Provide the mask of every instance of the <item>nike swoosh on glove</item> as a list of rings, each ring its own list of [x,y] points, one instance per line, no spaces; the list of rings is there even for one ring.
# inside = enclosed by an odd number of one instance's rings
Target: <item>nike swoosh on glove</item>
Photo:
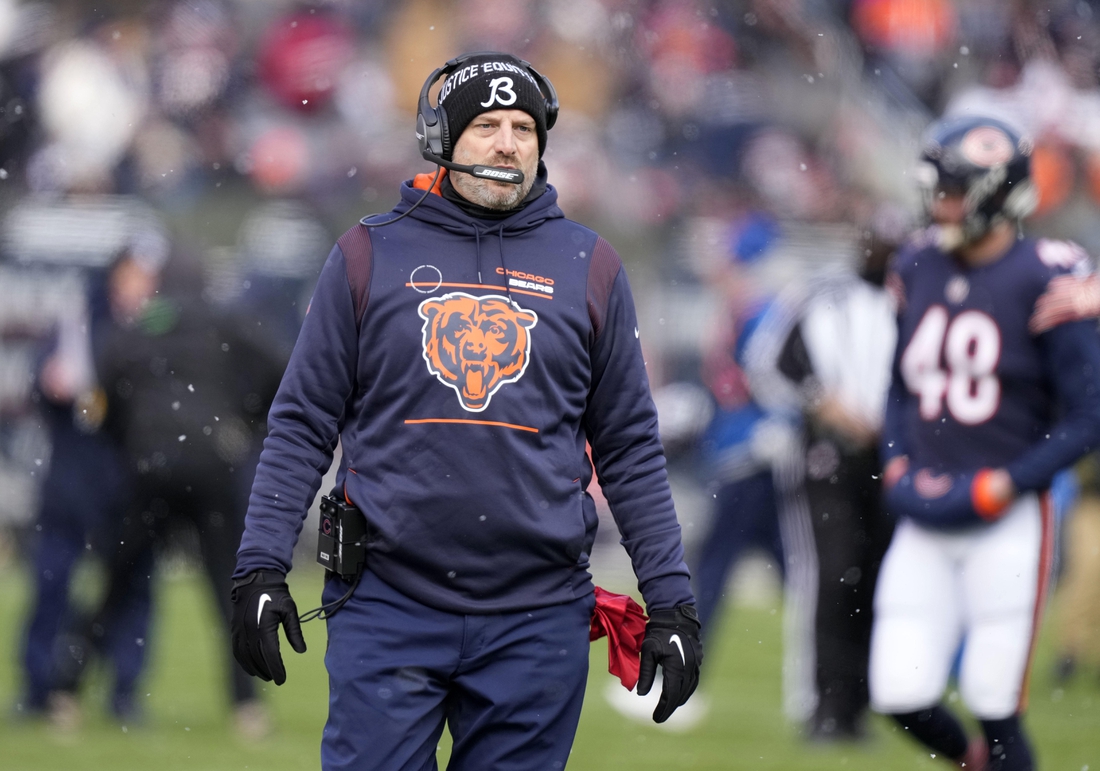
[[[702,645],[699,637],[700,625],[695,607],[691,605],[681,605],[674,609],[653,611],[650,615],[642,645],[637,693],[644,696],[649,693],[655,679],[657,666],[661,666],[663,673],[663,687],[661,696],[653,714],[655,723],[664,723],[678,707],[682,706],[695,691],[699,681],[699,670],[703,655]]]
[[[974,473],[949,474],[935,474],[925,467],[914,472],[908,472],[891,488],[884,493],[884,502],[887,510],[897,516],[906,516],[923,525],[939,529],[962,528],[996,520],[1006,511],[1009,501],[995,501],[986,493],[985,488],[992,472],[988,469],[982,469]]]
[[[286,673],[280,653],[278,630],[280,625],[284,627],[288,642],[297,653],[304,653],[306,648],[295,603],[291,596],[283,573],[260,570],[234,582],[231,598],[233,603],[232,634],[232,647],[235,658],[248,674],[282,686],[286,679]]]

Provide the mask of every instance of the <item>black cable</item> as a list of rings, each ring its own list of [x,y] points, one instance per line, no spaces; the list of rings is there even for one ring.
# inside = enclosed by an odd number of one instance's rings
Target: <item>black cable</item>
[[[299,623],[305,623],[317,619],[327,620],[339,610],[350,598],[359,584],[363,572],[361,569],[348,591],[339,599],[306,612],[299,617]]]
[[[438,166],[437,171],[435,176],[422,197],[410,208],[399,216],[383,222],[374,224],[365,221],[370,217],[379,215],[368,215],[360,219],[360,223],[367,227],[379,227],[392,224],[402,219],[412,213],[427,197],[432,191],[443,169],[443,166]]]

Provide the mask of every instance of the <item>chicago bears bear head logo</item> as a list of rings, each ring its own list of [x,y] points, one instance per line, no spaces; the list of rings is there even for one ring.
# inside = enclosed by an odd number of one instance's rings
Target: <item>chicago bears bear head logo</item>
[[[463,408],[472,412],[480,412],[486,408],[492,396],[503,384],[517,381],[525,371],[530,355],[530,330],[537,322],[537,314],[523,309],[504,296],[475,297],[464,293],[451,293],[438,298],[429,298],[420,304],[418,312],[425,321],[423,329],[423,355],[429,370],[442,383],[454,389]]]

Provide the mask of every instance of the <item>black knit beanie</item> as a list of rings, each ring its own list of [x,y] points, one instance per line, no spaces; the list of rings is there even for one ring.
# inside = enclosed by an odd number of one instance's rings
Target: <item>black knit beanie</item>
[[[449,145],[443,154],[446,159],[451,161],[455,144],[469,123],[481,113],[499,109],[517,109],[528,113],[535,120],[540,159],[545,151],[547,135],[546,99],[534,79],[516,57],[505,53],[488,52],[470,55],[459,68],[444,80],[439,93],[438,103],[445,113]]]

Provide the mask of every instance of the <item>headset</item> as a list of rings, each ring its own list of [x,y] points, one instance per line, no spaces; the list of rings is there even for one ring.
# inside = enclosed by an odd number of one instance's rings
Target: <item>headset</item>
[[[454,163],[445,159],[453,149],[453,141],[449,131],[446,110],[442,105],[431,106],[429,95],[431,87],[438,81],[461,69],[470,58],[487,55],[491,51],[465,54],[450,60],[431,74],[424,83],[419,96],[416,134],[421,154],[425,159],[450,170],[467,173],[477,177],[520,185],[524,180],[523,172],[515,169],[477,165],[468,166]],[[557,118],[559,107],[557,94],[551,82],[524,60],[517,60],[518,64],[532,77],[544,98],[547,130],[553,127]]]
[[[429,95],[430,89],[437,81],[450,75],[463,67],[470,58],[493,52],[477,52],[464,54],[450,60],[431,74],[424,83],[419,96],[416,134],[422,156],[439,167],[434,178],[422,197],[411,207],[400,215],[380,223],[366,222],[372,215],[364,216],[359,222],[368,227],[380,227],[394,223],[409,215],[427,198],[444,168],[469,174],[473,176],[517,185],[524,183],[523,171],[508,168],[457,164],[442,157],[450,154],[453,147],[448,127],[446,112],[442,105],[431,106]],[[517,63],[531,75],[544,98],[547,130],[553,127],[557,119],[559,108],[558,96],[551,82],[525,61],[517,59]]]

